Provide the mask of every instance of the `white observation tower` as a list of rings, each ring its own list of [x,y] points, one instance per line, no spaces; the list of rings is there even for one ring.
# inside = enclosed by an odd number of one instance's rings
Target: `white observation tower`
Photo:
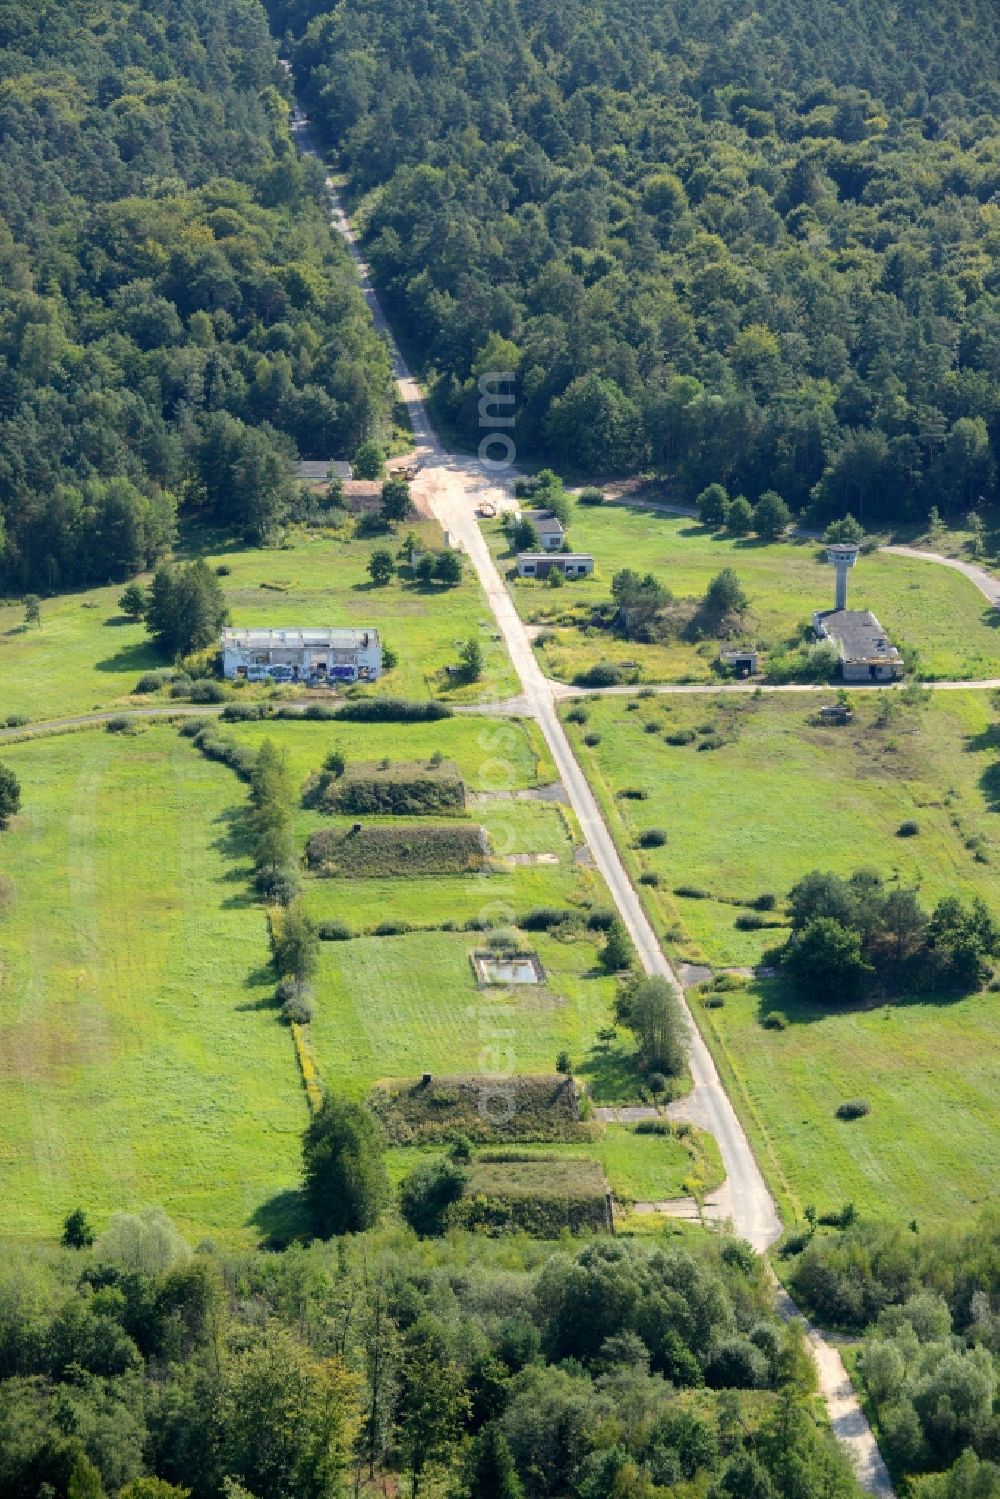
[[[859,545],[848,543],[836,543],[829,546],[827,555],[830,563],[836,569],[835,598],[835,611],[844,611],[847,607],[847,587],[849,570],[855,566],[859,553]]]

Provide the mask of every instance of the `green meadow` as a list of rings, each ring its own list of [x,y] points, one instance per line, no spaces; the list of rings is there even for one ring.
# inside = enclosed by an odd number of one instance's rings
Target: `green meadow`
[[[572,549],[594,553],[596,573],[553,590],[546,582],[511,579],[510,585],[522,617],[543,628],[547,637],[538,649],[545,673],[564,681],[599,661],[639,664],[644,681],[712,681],[717,648],[710,640],[698,645],[679,639],[665,644],[639,644],[588,624],[592,609],[609,600],[612,576],[621,568],[650,571],[680,599],[701,597],[711,579],[725,566],[735,569],[752,603],[747,632],[763,650],[798,636],[816,609],[833,607],[833,573],[818,542],[804,540],[767,544],[753,538],[740,539],[713,532],[696,521],[623,504],[590,507],[575,504],[566,533]],[[860,558],[850,581],[850,607],[872,609],[895,643],[918,651],[920,673],[931,679],[988,679],[1000,673],[1000,615],[967,579],[945,566],[875,552]],[[492,546],[508,564],[506,540],[498,521],[485,528]]]
[[[23,783],[23,812],[0,837],[0,864],[13,883],[13,904],[0,919],[0,1184],[8,1233],[21,1238],[51,1237],[70,1208],[82,1203],[99,1223],[111,1210],[162,1205],[195,1242],[202,1234],[251,1244],[259,1237],[254,1215],[272,1196],[296,1184],[306,1107],[288,1034],[267,1005],[272,987],[265,916],[247,895],[245,862],[233,816],[245,797],[230,772],[203,759],[174,729],[155,727],[132,739],[94,730],[6,747],[2,755]]]
[[[1000,904],[1000,784],[996,771],[1000,731],[987,693],[936,693],[926,708],[898,707],[888,726],[879,726],[885,698],[869,691],[852,694],[856,720],[843,728],[821,727],[814,719],[815,703],[789,694],[740,699],[612,698],[588,700],[586,724],[568,726],[634,876],[654,875],[660,885],[639,885],[649,911],[673,956],[718,967],[756,964],[784,930],[744,931],[735,924],[752,899],[770,891],[781,901],[795,880],[816,866],[846,875],[863,866],[917,889],[926,907],[947,893],[982,896],[995,912]],[[727,994],[722,1008],[707,1010],[693,994],[693,1007],[755,1142],[763,1166],[785,1209],[795,1217],[809,1202],[824,1211],[851,1199],[864,1211],[941,1219],[973,1210],[1000,1187],[1000,1130],[994,1105],[1000,1083],[995,993],[949,1001],[927,995],[840,1012],[810,1007],[773,979]],[[871,1103],[870,1115],[851,1123],[835,1118],[837,1104],[857,1096]],[[787,1030],[766,1030],[760,1020],[773,1007],[787,1013]],[[659,849],[638,847],[643,830],[663,829],[668,839]],[[696,748],[710,726],[724,743],[710,752]],[[902,839],[896,830],[907,818],[918,822],[918,835]],[[670,745],[665,735],[693,730],[692,744]],[[647,791],[646,800],[623,798],[622,790]],[[673,893],[680,887],[702,892],[701,898]]]
[[[375,625],[400,662],[384,679],[384,691],[398,695],[476,701],[487,696],[505,697],[516,691],[513,673],[472,570],[467,565],[463,582],[452,588],[420,588],[397,575],[385,587],[373,587],[365,569],[375,547],[398,548],[403,534],[412,529],[426,546],[441,546],[443,535],[435,522],[421,521],[363,539],[351,531],[294,530],[282,545],[265,548],[218,547],[209,536],[195,534],[182,551],[183,557],[204,556],[212,566],[230,569],[221,579],[234,625]],[[136,702],[130,695],[141,673],[166,664],[152,647],[142,625],[129,622],[116,607],[122,584],[42,599],[40,627],[25,626],[23,604],[0,604],[0,679],[3,683],[2,716],[20,712],[34,719],[53,718]],[[479,638],[485,657],[481,682],[463,685],[447,676],[446,667],[457,664],[459,647],[472,636]]]

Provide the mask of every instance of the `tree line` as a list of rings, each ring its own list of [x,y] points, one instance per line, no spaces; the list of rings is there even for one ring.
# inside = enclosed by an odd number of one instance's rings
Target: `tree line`
[[[227,0],[208,11],[186,0],[67,7],[57,28],[21,0],[7,9],[0,72],[0,451],[0,588],[47,590],[124,579],[161,557],[175,538],[177,515],[193,514],[258,541],[279,523],[294,498],[293,458],[347,456],[387,428],[392,392],[385,346],[372,327],[346,253],[327,229],[320,167],[299,157],[290,136],[284,80],[262,10],[253,0]]]
[[[715,0],[563,0],[540,8],[535,0],[369,0],[332,10],[325,0],[270,0],[273,25],[292,34],[295,75],[310,116],[350,177],[376,278],[394,318],[422,357],[442,418],[476,442],[480,375],[500,370],[513,376],[517,448],[585,471],[626,473],[654,466],[690,498],[716,481],[755,504],[768,490],[818,523],[851,511],[866,526],[965,512],[995,497],[1000,430],[1000,289],[993,266],[991,202],[1000,184],[1000,22],[989,0],[831,7],[822,0],[742,0],[720,9]]]
[[[194,1252],[159,1210],[114,1214],[96,1237],[85,1211],[67,1217],[63,1250],[8,1252],[0,1269],[0,1494],[37,1499],[334,1499],[361,1492],[446,1493],[460,1499],[646,1499],[680,1494],[716,1499],[861,1499],[847,1460],[815,1414],[813,1366],[798,1328],[778,1321],[762,1264],[744,1242],[719,1236],[647,1244],[606,1238],[575,1246],[462,1235],[423,1241],[398,1226],[264,1255],[201,1246]]]

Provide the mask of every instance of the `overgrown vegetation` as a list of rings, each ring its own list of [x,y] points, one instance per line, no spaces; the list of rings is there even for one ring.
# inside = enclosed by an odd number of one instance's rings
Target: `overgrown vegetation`
[[[309,836],[306,847],[306,859],[311,870],[325,877],[352,877],[434,875],[469,873],[487,869],[490,861],[484,830],[472,824],[453,823],[441,825],[412,824],[370,825],[355,824],[349,828],[320,829]]]
[[[592,1499],[678,1488],[724,1496],[747,1491],[748,1478],[778,1499],[820,1494],[829,1499],[858,1499],[860,1492],[832,1438],[812,1413],[810,1364],[799,1333],[776,1319],[763,1267],[739,1240],[688,1236],[651,1245],[603,1240],[575,1252],[519,1237],[418,1242],[411,1233],[384,1229],[280,1254],[233,1257],[205,1245],[195,1255],[163,1213],[129,1213],[102,1224],[94,1247],[6,1256],[0,1274],[0,1485],[6,1493],[125,1499],[232,1499],[249,1493],[284,1499],[333,1499],[372,1486],[423,1494],[446,1488],[460,1499]]]
[[[303,796],[306,802],[328,813],[405,816],[459,813],[465,810],[465,783],[457,767],[440,759],[437,763],[400,762],[358,763],[340,769],[328,768],[308,782]]]
[[[562,1076],[517,1076],[495,1079],[486,1074],[478,1077],[469,1075],[431,1075],[416,1081],[378,1087],[369,1097],[370,1107],[382,1123],[388,1139],[394,1144],[416,1144],[448,1141],[459,1135],[484,1144],[514,1143],[533,1140],[550,1141],[588,1139],[588,1126],[581,1121],[579,1091],[573,1078]]]
[[[912,1491],[923,1499],[995,1498],[1000,1492],[1000,1468],[997,1464],[995,1394],[1000,1373],[1000,1339],[995,1306],[1000,1223],[993,1209],[968,1226],[954,1225],[929,1233],[873,1221],[857,1223],[836,1237],[818,1233],[792,1262],[791,1283],[798,1298],[828,1323],[864,1336],[856,1367],[875,1412],[888,1459],[900,1478],[950,1470],[947,1476],[916,1480]]]

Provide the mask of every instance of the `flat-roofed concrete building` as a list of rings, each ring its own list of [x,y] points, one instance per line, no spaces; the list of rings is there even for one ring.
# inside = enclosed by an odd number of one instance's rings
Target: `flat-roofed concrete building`
[[[904,666],[899,651],[890,642],[875,615],[870,611],[837,609],[814,613],[814,628],[818,637],[831,639],[836,645],[841,658],[842,674],[845,681],[856,682],[891,681],[904,676]]]
[[[554,569],[561,572],[567,579],[588,575],[594,571],[594,557],[590,554],[529,552],[517,554],[517,572],[519,577],[535,577],[544,578]]]
[[[376,680],[382,673],[382,647],[378,631],[373,628],[322,628],[286,627],[282,628],[229,628],[223,632],[221,642],[223,675],[231,679],[242,676],[252,680],[272,679],[311,682],[351,682]]]

